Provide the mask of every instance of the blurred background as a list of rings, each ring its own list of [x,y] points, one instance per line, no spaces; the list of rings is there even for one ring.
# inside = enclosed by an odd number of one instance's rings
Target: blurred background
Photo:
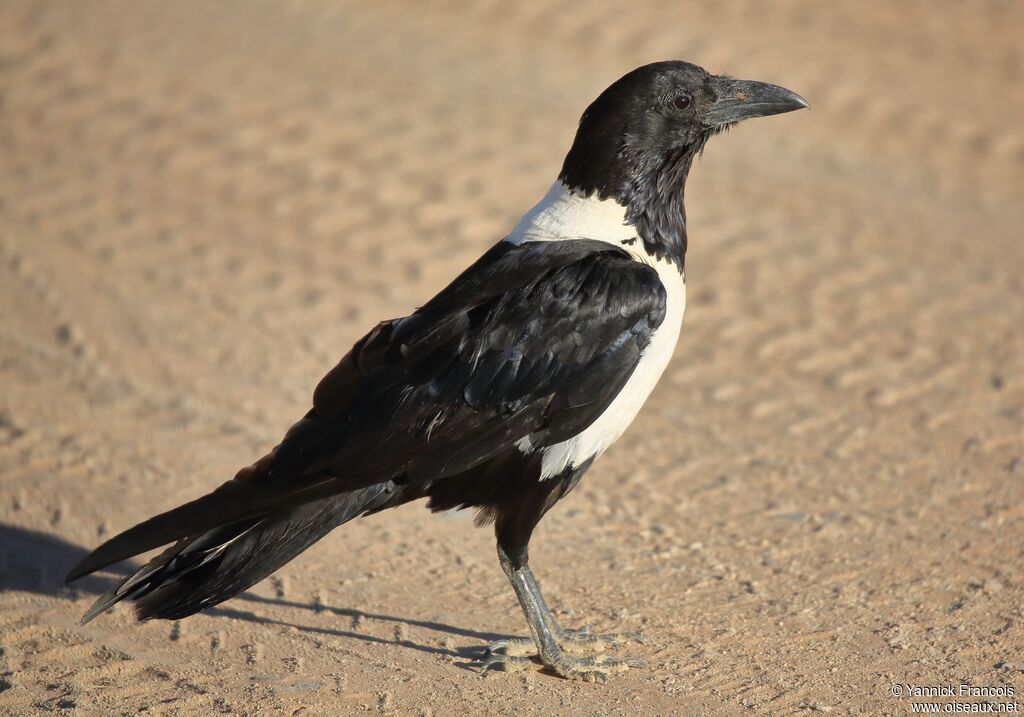
[[[910,703],[890,696],[891,683],[1013,685],[1024,692],[1021,537],[1024,427],[1024,152],[1023,5],[1010,1],[832,3],[762,0],[588,4],[543,2],[50,2],[6,0],[0,12],[0,714],[197,714],[205,710],[318,715],[361,710],[424,715],[486,707],[492,714],[905,714]],[[809,99],[813,110],[751,122],[711,142],[689,181],[688,313],[677,357],[634,427],[542,525],[533,543],[533,563],[564,623],[644,631],[648,645],[627,649],[652,664],[602,688],[535,675],[479,675],[466,667],[487,638],[524,632],[518,607],[496,563],[490,530],[473,530],[469,514],[431,517],[418,505],[346,526],[245,596],[187,622],[134,625],[127,607],[80,628],[76,619],[111,577],[64,589],[61,576],[89,548],[141,519],[206,491],[270,448],[307,408],[315,382],[368,328],[417,307],[508,230],[554,181],[582,110],[606,85],[636,65],[667,58],[690,59],[714,72],[784,84]]]

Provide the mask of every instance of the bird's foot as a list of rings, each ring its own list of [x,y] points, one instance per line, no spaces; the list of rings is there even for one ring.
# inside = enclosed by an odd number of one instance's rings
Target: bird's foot
[[[560,651],[545,659],[538,655],[526,656],[495,652],[486,657],[481,664],[481,671],[492,669],[509,672],[515,672],[533,670],[550,670],[562,678],[589,682],[606,683],[610,675],[626,671],[632,667],[647,667],[647,663],[639,659],[623,659],[608,655],[599,655],[587,657],[576,657]]]
[[[638,632],[628,632],[592,635],[586,628],[577,630],[560,628],[555,635],[555,641],[561,649],[569,653],[582,654],[602,653],[608,650],[617,650],[629,641],[633,641],[643,644],[644,640]],[[538,654],[535,642],[529,638],[510,638],[492,643],[487,647],[487,655],[498,653],[510,656],[528,656]]]

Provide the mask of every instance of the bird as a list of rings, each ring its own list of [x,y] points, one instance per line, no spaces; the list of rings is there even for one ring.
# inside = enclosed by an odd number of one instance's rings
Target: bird
[[[509,232],[425,304],[406,316],[381,322],[355,343],[314,389],[311,408],[271,451],[210,493],[147,520],[104,542],[68,572],[68,582],[151,550],[169,546],[100,597],[81,619],[84,624],[123,599],[133,600],[137,619],[181,619],[218,604],[264,579],[339,526],[359,517],[425,498],[430,511],[475,508],[478,527],[493,523],[499,562],[522,608],[531,636],[497,641],[486,649],[480,669],[545,671],[567,679],[600,682],[645,662],[609,654],[639,634],[600,635],[561,626],[548,607],[529,564],[528,546],[536,525],[631,424],[675,352],[685,308],[685,258],[688,240],[684,196],[688,172],[710,138],[744,120],[809,108],[806,99],[778,85],[711,74],[697,65],[674,59],[640,66],[615,81],[586,108],[555,183]]]

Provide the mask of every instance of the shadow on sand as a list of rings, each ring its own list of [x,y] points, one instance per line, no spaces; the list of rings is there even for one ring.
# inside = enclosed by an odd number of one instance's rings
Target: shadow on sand
[[[99,595],[110,589],[133,569],[133,565],[127,564],[110,568],[98,574],[87,576],[69,586],[64,585],[64,576],[69,569],[88,554],[88,550],[51,534],[0,523],[0,594],[9,591],[31,592],[59,597],[75,598],[80,593]],[[327,613],[348,619],[353,624],[361,620],[398,623],[488,643],[508,636],[499,634],[474,631],[434,621],[417,620],[366,612],[351,608],[339,608],[264,597],[244,592],[224,605],[207,610],[205,614],[261,624],[291,627],[304,632],[363,641],[369,643],[394,645],[423,652],[472,660],[482,656],[484,645],[475,645],[451,649],[421,645],[408,640],[393,640],[341,629],[297,624],[236,608],[238,599],[257,604]],[[469,663],[459,666],[469,667]]]
[[[66,597],[73,596],[76,591],[80,593],[101,594],[117,583],[116,575],[128,575],[131,565],[117,566],[79,580],[70,589],[64,585],[64,576],[68,570],[88,554],[87,550],[57,536],[25,528],[0,523],[0,593],[7,591],[19,591]]]

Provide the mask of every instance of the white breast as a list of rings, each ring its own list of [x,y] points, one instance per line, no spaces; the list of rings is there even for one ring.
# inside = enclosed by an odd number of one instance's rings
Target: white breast
[[[653,267],[658,273],[667,292],[666,318],[655,332],[639,363],[625,386],[602,415],[586,429],[575,437],[543,449],[541,480],[555,476],[569,467],[575,467],[602,453],[622,435],[638,413],[657,383],[673,354],[681,328],[685,305],[685,280],[676,266],[667,260],[657,260],[646,253],[639,239],[628,246],[621,242],[637,237],[635,228],[625,223],[625,208],[614,201],[574,195],[560,182],[556,182],[541,202],[525,215],[507,239],[517,244],[526,241],[553,241],[584,238],[606,241],[630,252],[636,259]],[[518,444],[525,451],[533,447],[527,438]]]

